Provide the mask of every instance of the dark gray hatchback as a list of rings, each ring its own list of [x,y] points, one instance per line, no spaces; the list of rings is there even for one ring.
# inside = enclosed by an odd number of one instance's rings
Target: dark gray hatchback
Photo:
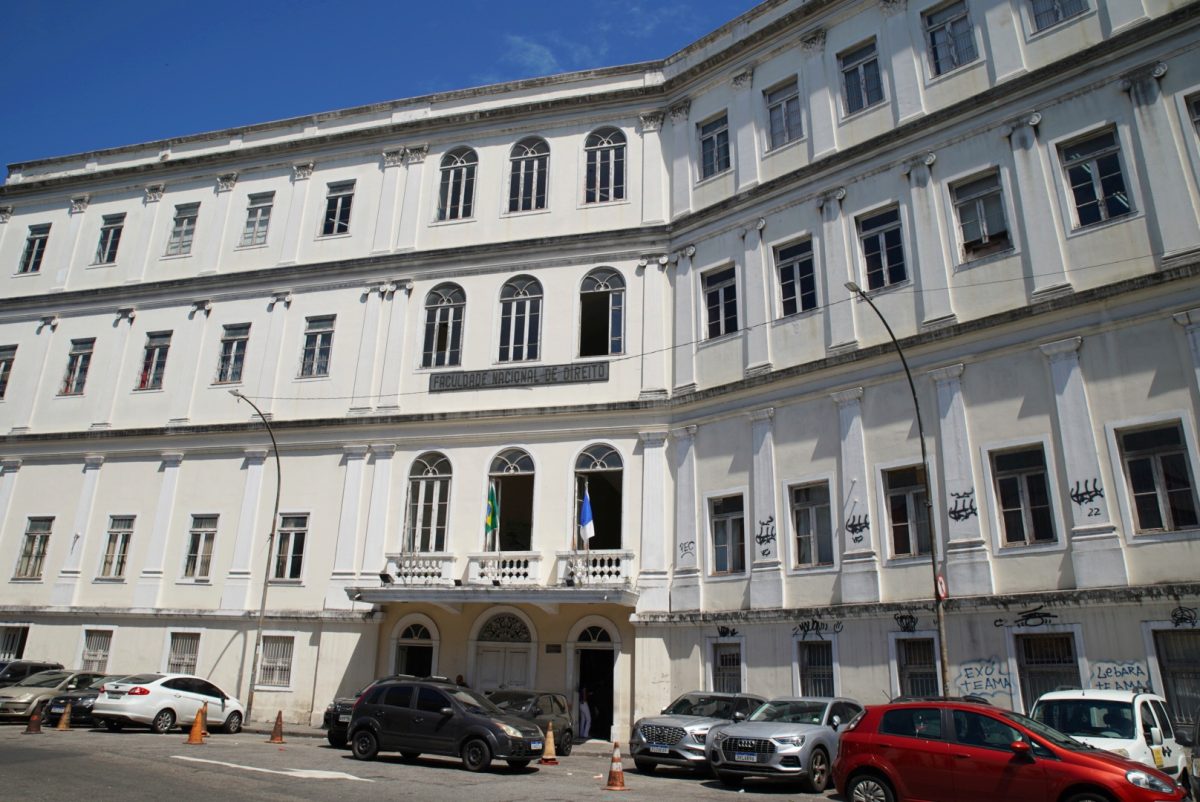
[[[459,757],[465,769],[476,772],[486,770],[494,759],[505,760],[512,768],[522,768],[543,754],[544,740],[541,729],[530,722],[504,712],[481,694],[445,681],[380,681],[362,694],[353,709],[348,734],[354,757],[363,760],[374,759],[380,751],[395,751],[411,761],[423,753]]]

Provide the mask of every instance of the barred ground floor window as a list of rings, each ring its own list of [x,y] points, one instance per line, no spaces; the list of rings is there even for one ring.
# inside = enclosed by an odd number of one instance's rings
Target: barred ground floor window
[[[264,636],[262,644],[262,654],[260,671],[257,685],[261,687],[286,688],[291,687],[292,662],[294,638],[290,636]]]
[[[14,660],[23,658],[29,628],[24,626],[0,627],[0,661]]]
[[[901,696],[910,696],[914,697],[935,696],[940,693],[935,654],[935,640],[931,638],[903,638],[896,641],[896,657],[898,681]]]
[[[171,673],[196,674],[197,669],[197,661],[200,638],[200,633],[188,633],[172,632],[170,638],[167,671]]]
[[[714,692],[737,693],[742,693],[741,673],[742,657],[740,643],[714,643],[713,647],[712,676]]]
[[[831,697],[835,695],[833,645],[830,641],[798,642],[797,664],[799,668],[800,694],[806,696]]]
[[[1200,631],[1175,629],[1154,631],[1155,646],[1164,687],[1163,690],[1172,720],[1178,723],[1193,723],[1196,712],[1200,707]]]
[[[85,630],[84,637],[84,643],[81,661],[81,670],[103,673],[107,671],[107,666],[111,646],[112,630]]]
[[[1025,710],[1031,709],[1035,701],[1044,693],[1056,690],[1082,687],[1074,636],[1068,633],[1060,634],[1024,634],[1015,636],[1018,673],[1021,692]]]

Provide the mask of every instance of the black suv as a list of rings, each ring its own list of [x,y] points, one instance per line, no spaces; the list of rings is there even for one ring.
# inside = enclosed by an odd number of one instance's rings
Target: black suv
[[[38,661],[20,659],[9,661],[0,661],[0,687],[5,687],[13,685],[32,674],[48,670],[60,670],[64,667],[61,663],[45,661]]]
[[[409,761],[424,753],[460,757],[465,769],[476,772],[486,770],[494,759],[505,760],[512,768],[522,768],[543,754],[543,732],[534,724],[504,712],[482,695],[466,688],[442,681],[387,680],[371,685],[354,706],[348,734],[354,757],[364,760],[374,759],[379,751],[397,751]]]
[[[322,728],[327,731],[326,735],[328,743],[335,748],[345,748],[348,744],[348,730],[354,704],[363,693],[376,683],[388,680],[405,679],[420,679],[412,675],[397,674],[377,679],[351,696],[345,697],[337,697],[327,706],[323,717]]]

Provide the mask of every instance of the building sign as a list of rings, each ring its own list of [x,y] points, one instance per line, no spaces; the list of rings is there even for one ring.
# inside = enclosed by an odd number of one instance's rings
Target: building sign
[[[472,371],[441,372],[430,374],[429,392],[459,391],[598,382],[608,382],[610,365],[606,362],[590,362],[581,364],[551,365],[541,365]]]

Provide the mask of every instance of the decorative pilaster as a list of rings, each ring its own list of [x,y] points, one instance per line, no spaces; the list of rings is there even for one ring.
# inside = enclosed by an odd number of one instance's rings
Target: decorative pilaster
[[[110,428],[117,400],[117,394],[123,389],[117,385],[121,377],[122,366],[130,364],[127,353],[130,334],[137,311],[130,306],[116,310],[112,324],[113,336],[105,351],[104,359],[94,366],[101,369],[93,374],[95,397],[91,430],[102,430]]]
[[[257,517],[262,502],[264,466],[270,452],[261,448],[245,449],[242,467],[245,473],[241,506],[237,522],[233,556],[222,590],[221,610],[241,610],[250,608],[250,588],[253,570],[255,533],[263,528]],[[274,555],[267,554],[263,559],[272,560]],[[270,526],[271,522],[267,520],[266,525]]]
[[[763,253],[762,233],[766,225],[765,218],[759,218],[739,231],[743,248],[743,275],[746,292],[746,330],[745,335],[746,359],[744,373],[747,377],[769,373],[773,369],[770,348],[770,335],[768,323],[771,319],[771,288],[773,284],[769,275],[770,261]]]
[[[668,553],[674,546],[667,527],[666,500],[669,496],[665,455],[666,432],[658,431],[639,432],[642,449],[642,475],[641,540],[639,545],[640,571],[637,582],[638,593],[637,612],[665,612],[670,610],[668,566]]]
[[[673,296],[675,305],[674,316],[674,341],[671,349],[673,368],[673,396],[695,391],[695,358],[697,343],[700,337],[695,322],[697,295],[697,279],[692,268],[696,249],[694,245],[689,245],[674,254],[677,264],[671,275],[674,281]]]
[[[22,461],[18,458],[5,458],[0,460],[0,527],[4,527],[8,519],[7,517]]]
[[[259,404],[263,414],[269,417],[273,411],[275,390],[281,363],[281,353],[287,318],[287,313],[292,301],[292,295],[289,290],[271,292],[267,305],[268,314],[266,323],[265,344],[262,353],[262,362],[257,372],[258,383],[253,391],[253,396],[262,399]],[[254,373],[248,360],[243,372],[244,377],[251,377]]]
[[[188,321],[179,328],[179,337],[173,336],[169,363],[173,370],[182,370],[187,383],[180,391],[173,394],[170,400],[169,425],[183,425],[189,422],[193,404],[196,397],[197,388],[209,371],[215,371],[216,363],[205,364],[201,356],[213,303],[207,299],[192,301],[187,317]]]
[[[842,201],[847,193],[843,186],[824,193],[817,198],[817,207],[821,215],[822,235],[820,239],[821,258],[830,278],[825,288],[826,296],[823,300],[826,305],[827,350],[835,353],[853,348],[857,343],[854,321],[854,303],[835,303],[835,300],[849,300],[849,295],[844,293],[844,284],[849,281],[857,281],[854,271],[854,261],[849,255],[847,239],[847,223],[842,212]]]
[[[870,510],[870,485],[868,481],[864,431],[861,415],[862,386],[830,394],[838,407],[841,454],[839,499],[844,499],[841,518],[843,522],[842,601],[848,603],[880,601],[879,569],[876,551],[877,536],[873,534]]]
[[[353,606],[345,591],[356,579],[355,561],[362,499],[362,481],[368,445],[348,445],[343,447],[343,466],[344,476],[340,515],[336,543],[333,568],[327,589],[325,601],[325,609],[347,609]]]
[[[641,215],[643,224],[654,224],[661,223],[668,219],[666,207],[669,176],[668,166],[664,160],[662,135],[661,131],[666,114],[662,111],[644,112],[639,115],[639,133],[642,139],[641,156],[641,194],[642,210]]]
[[[11,433],[16,434],[27,432],[31,427],[35,399],[46,397],[55,392],[53,385],[59,378],[56,365],[47,379],[47,355],[59,320],[57,315],[48,315],[40,319],[35,327],[33,342],[21,345],[20,359],[29,359],[29,364],[34,366],[37,371],[37,380],[29,392],[11,393],[9,397],[13,407],[11,420],[12,424]],[[47,381],[52,385],[48,388],[44,386]]]
[[[376,254],[389,252],[395,239],[399,187],[404,163],[404,148],[382,151],[381,168],[383,173],[378,201],[374,234],[371,253]]]
[[[739,191],[743,190],[755,185],[759,182],[758,162],[760,149],[757,141],[755,103],[760,101],[752,90],[754,70],[751,65],[740,70],[732,77],[733,98],[729,123],[733,132],[734,147],[733,160],[736,170],[735,182]]]
[[[238,175],[235,171],[217,175],[214,189],[216,197],[212,216],[218,231],[216,238],[201,238],[196,241],[195,248],[200,268],[199,275],[207,275],[220,272],[227,249],[222,246],[226,242],[232,211],[231,204]]]
[[[1194,390],[1200,392],[1200,308],[1174,314],[1173,318],[1175,322],[1184,328],[1187,339],[1193,366]]]
[[[902,169],[909,179],[915,250],[911,264],[915,266],[922,292],[918,293],[918,303],[923,306],[922,326],[934,327],[954,322],[955,318],[950,299],[948,262],[944,245],[949,239],[939,224],[942,218],[938,206],[938,194],[932,180],[931,169],[936,160],[936,154],[928,152],[906,162]]]
[[[368,582],[377,578],[386,561],[388,522],[388,513],[390,506],[394,457],[397,446],[393,443],[372,443],[369,448],[372,459],[373,472],[366,526],[366,533],[359,575],[359,582]],[[398,538],[404,526],[396,526]],[[446,549],[451,551],[451,544],[447,543]]]
[[[671,430],[671,437],[674,442],[674,459],[676,467],[676,489],[674,569],[670,590],[670,606],[672,611],[683,610],[697,610],[701,609],[700,565],[698,557],[701,546],[702,533],[697,522],[697,494],[694,443],[697,426],[691,425]]]
[[[878,52],[881,59],[890,53],[890,69],[886,70],[881,79],[892,83],[891,99],[897,126],[924,114],[924,82],[921,76],[922,68],[922,55],[926,50],[923,42],[914,43],[909,29],[906,0],[880,0],[880,5],[884,18]]]
[[[639,399],[659,399],[668,397],[668,368],[669,364],[667,348],[670,314],[667,305],[667,285],[666,272],[671,259],[666,254],[655,257],[646,257],[640,260],[638,269],[643,281],[643,322],[642,327],[643,339],[641,351],[642,384]]]
[[[161,456],[161,482],[143,568],[134,589],[133,608],[141,610],[157,609],[164,573],[166,547],[172,519],[180,467],[184,454],[177,452],[164,452]]]
[[[750,600],[752,609],[780,609],[783,605],[783,581],[779,532],[788,530],[780,520],[776,494],[776,476],[773,423],[774,408],[763,408],[748,413],[751,423],[752,453],[751,493],[753,521],[747,521],[747,534],[752,540],[751,547],[753,554],[751,577]]]
[[[368,414],[374,406],[373,385],[376,375],[376,367],[381,338],[380,333],[381,306],[394,295],[396,287],[393,282],[379,281],[370,283],[363,288],[361,296],[363,310],[362,327],[353,383],[353,396],[349,410],[350,414]]]
[[[400,251],[410,251],[417,247],[418,232],[422,221],[420,206],[423,188],[424,164],[428,151],[428,144],[421,144],[405,148],[403,159],[404,165],[402,204],[395,248]]]
[[[803,66],[800,72],[802,84],[801,89],[802,97],[807,91],[810,111],[810,163],[838,150],[837,132],[840,116],[838,99],[840,91],[838,83],[829,79],[833,65],[826,69],[826,32],[821,28],[801,37],[801,47],[803,58]]]
[[[297,262],[302,234],[302,227],[312,189],[311,177],[314,169],[314,162],[293,164],[292,190],[280,253],[280,264],[291,264]]]
[[[1013,191],[1022,201],[1016,206],[1021,217],[1024,246],[1023,263],[1032,272],[1033,294],[1035,299],[1071,291],[1067,277],[1068,263],[1059,233],[1061,221],[1053,199],[1057,197],[1044,168],[1036,130],[1042,119],[1041,113],[1033,112],[1011,122],[1004,132],[1009,138],[1013,152],[1016,183]]]
[[[411,301],[413,283],[411,279],[392,281],[380,289],[385,292],[380,298],[389,298],[390,314],[383,337],[383,355],[378,394],[374,406],[381,411],[399,409],[400,403],[401,379],[406,357],[411,349],[405,336],[407,308]]]
[[[668,111],[672,122],[672,144],[670,177],[671,183],[671,206],[668,219],[681,215],[689,211],[693,181],[691,150],[693,127],[689,120],[690,100],[684,100],[671,106]]]
[[[61,607],[72,606],[76,600],[81,570],[81,563],[88,539],[88,523],[91,517],[100,469],[105,461],[102,455],[89,455],[84,458],[82,472],[83,476],[72,527],[68,534],[69,538],[68,552],[51,593],[51,605]]]

